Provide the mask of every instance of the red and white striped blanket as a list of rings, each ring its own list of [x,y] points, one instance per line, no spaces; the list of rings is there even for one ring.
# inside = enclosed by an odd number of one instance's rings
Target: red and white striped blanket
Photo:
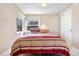
[[[13,56],[22,55],[26,55],[39,54],[55,54],[53,53],[58,54],[65,56],[70,56],[70,52],[66,41],[59,36],[29,36],[27,37],[22,37],[16,40],[13,44],[11,48],[11,55]]]

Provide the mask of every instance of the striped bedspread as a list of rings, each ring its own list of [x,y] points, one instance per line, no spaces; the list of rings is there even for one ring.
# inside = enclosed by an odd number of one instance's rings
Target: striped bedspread
[[[30,36],[26,37],[22,37],[16,40],[13,44],[11,48],[11,55],[13,56],[22,55],[26,55],[39,54],[57,54],[65,56],[70,56],[70,52],[66,41],[59,36]]]

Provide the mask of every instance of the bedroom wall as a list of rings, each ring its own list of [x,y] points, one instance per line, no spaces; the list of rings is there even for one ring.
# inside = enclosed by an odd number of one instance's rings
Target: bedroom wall
[[[40,22],[40,26],[43,24],[45,24],[48,28],[50,31],[51,32],[56,32],[54,33],[59,34],[59,30],[58,25],[59,27],[59,21],[58,23],[59,19],[58,21],[58,15],[46,14],[30,14],[26,15],[26,18],[24,19],[29,20],[39,20]]]
[[[72,45],[77,48],[79,49],[79,3],[75,3],[77,4],[73,4],[71,7],[72,11]]]
[[[16,9],[17,18],[18,17],[22,19],[22,20],[25,19],[25,14],[14,4],[13,4]]]
[[[17,11],[18,9],[12,4],[2,4],[1,2],[0,7],[0,54],[11,48],[11,46],[14,41],[16,37],[16,21]]]

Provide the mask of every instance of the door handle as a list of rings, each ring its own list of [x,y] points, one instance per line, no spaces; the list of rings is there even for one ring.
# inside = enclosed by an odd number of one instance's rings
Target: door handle
[[[72,31],[71,29],[70,31]]]

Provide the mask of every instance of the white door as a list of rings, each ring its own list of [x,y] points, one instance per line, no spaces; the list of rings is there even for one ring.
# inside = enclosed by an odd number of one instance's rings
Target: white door
[[[62,13],[61,18],[61,35],[64,36],[65,40],[70,44],[71,44],[71,37],[72,29],[71,24],[72,26],[71,21],[71,11],[72,10],[68,9],[66,11]]]

